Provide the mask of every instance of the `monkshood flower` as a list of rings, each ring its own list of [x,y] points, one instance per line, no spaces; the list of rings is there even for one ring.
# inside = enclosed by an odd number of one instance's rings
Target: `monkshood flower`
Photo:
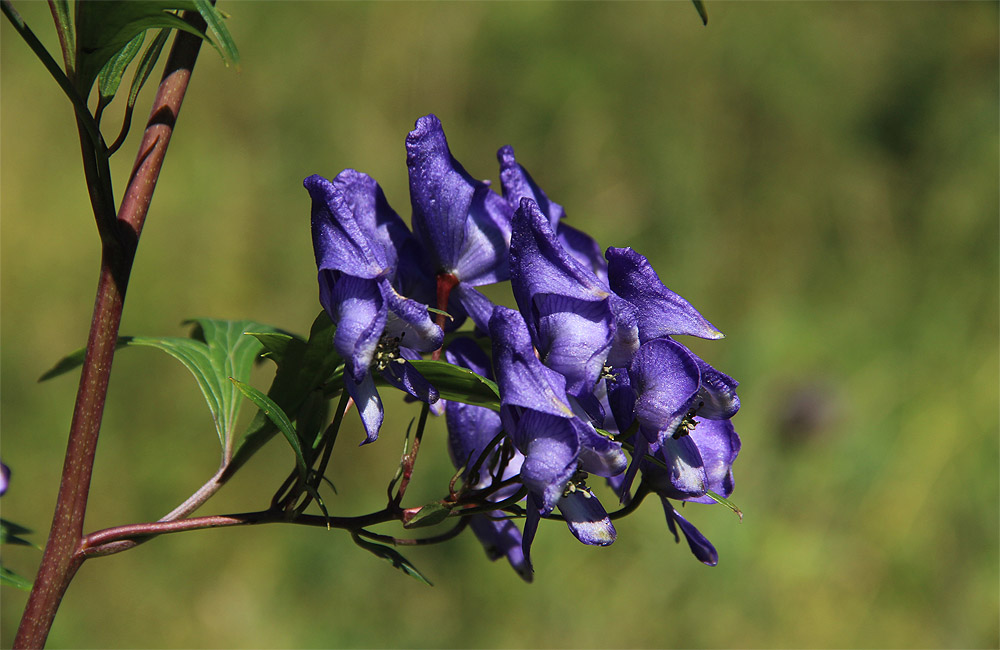
[[[566,391],[576,398],[592,419],[604,420],[593,392],[602,372],[615,336],[615,321],[610,302],[611,291],[591,270],[564,249],[557,239],[548,219],[533,199],[524,197],[513,217],[510,253],[511,284],[514,295],[542,362],[566,378]]]
[[[448,401],[445,408],[450,456],[455,466],[463,469],[463,479],[468,481],[474,465],[489,445],[493,444],[503,427],[498,412],[489,408]],[[532,574],[522,550],[522,535],[516,524],[500,510],[470,516],[469,525],[492,561],[504,556],[522,579],[531,582]],[[483,377],[492,378],[489,358],[476,342],[469,338],[458,338],[450,343],[445,353],[448,362],[469,369]],[[478,480],[470,486],[474,489],[482,489],[491,485],[495,479],[505,480],[519,474],[525,457],[517,450],[501,469],[500,450],[494,450],[478,470]],[[494,501],[500,501],[513,495],[518,486],[514,485],[496,492],[489,497]]]
[[[642,472],[643,483],[660,497],[670,531],[679,543],[677,528],[684,535],[693,554],[706,565],[716,566],[718,555],[713,545],[695,527],[677,512],[669,499],[707,503],[715,503],[707,494],[708,490],[724,498],[731,496],[734,485],[732,467],[741,446],[739,437],[728,419],[710,419],[692,416],[678,427],[668,441],[668,447],[677,439],[685,441],[668,453],[658,442],[649,443],[645,433],[640,432],[630,437],[636,460],[625,475],[608,480],[625,505],[630,501],[630,484],[636,469]],[[646,415],[652,402],[659,398],[669,397],[662,388],[669,384],[669,376],[659,390],[644,394],[645,403],[636,408],[637,396],[631,385],[629,373],[623,369],[613,369],[607,381],[609,407],[615,418],[606,428],[613,431],[630,429],[638,411]],[[692,476],[704,482],[705,492],[696,489],[693,494],[677,489],[676,484],[684,479],[690,484]],[[644,355],[650,350],[644,346]]]
[[[649,444],[657,444],[660,453],[672,467],[672,477],[678,492],[693,497],[703,496],[708,488],[698,449],[682,434],[694,426],[694,416],[711,420],[729,420],[739,409],[735,380],[719,372],[670,337],[683,334],[712,339],[721,338],[722,334],[685,300],[664,286],[645,257],[628,248],[609,248],[607,252],[610,287],[631,307],[638,341],[641,345],[630,361],[628,387],[619,379],[611,391],[632,390],[636,397],[634,415],[639,420],[641,436],[636,439],[635,455],[641,458]],[[626,477],[627,488],[637,468],[633,465]],[[630,419],[630,414],[618,412],[615,418]],[[622,431],[631,425],[618,421]]]
[[[423,401],[432,403],[438,400],[438,392],[405,359],[440,348],[444,331],[431,319],[426,305],[401,295],[396,285],[400,265],[412,258],[413,238],[403,222],[388,204],[380,187],[368,175],[349,169],[340,173],[332,182],[315,174],[303,182],[312,199],[312,235],[317,266],[321,303],[336,325],[334,346],[345,362],[345,386],[357,405],[366,431],[366,443],[376,439],[383,417],[382,405],[372,377],[372,370],[378,371],[389,383]]]
[[[455,319],[449,329],[458,326],[466,313],[482,331],[487,330],[493,304],[474,287],[508,280],[507,251],[510,238],[510,218],[512,211],[505,201],[484,182],[473,179],[451,154],[440,120],[432,113],[417,120],[415,128],[406,138],[413,230],[427,254],[438,284],[438,308],[448,310]]]
[[[512,210],[518,210],[523,198],[529,198],[533,200],[541,213],[547,217],[551,228],[559,242],[566,251],[594,273],[603,283],[607,285],[607,265],[600,247],[594,239],[564,222],[565,212],[562,206],[550,200],[527,171],[516,161],[513,148],[505,145],[497,153],[500,169],[501,186],[503,195]]]
[[[616,532],[604,508],[585,483],[587,473],[608,477],[622,473],[628,461],[619,444],[599,434],[590,423],[578,418],[566,393],[566,379],[559,373],[545,366],[536,356],[526,324],[518,311],[497,305],[490,321],[494,366],[501,397],[500,415],[503,427],[515,446],[525,457],[521,470],[521,482],[529,489],[527,513],[523,537],[524,552],[530,567],[530,548],[540,517],[548,516],[557,506],[572,532],[583,544],[608,545],[614,541]]]

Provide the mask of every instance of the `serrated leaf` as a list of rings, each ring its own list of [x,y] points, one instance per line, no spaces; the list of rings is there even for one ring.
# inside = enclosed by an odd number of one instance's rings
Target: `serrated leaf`
[[[295,453],[297,468],[301,477],[305,480],[307,468],[300,443],[293,424],[283,409],[264,394],[255,388],[234,378],[229,377],[233,384],[249,399],[257,406],[260,410],[284,435]]]
[[[433,526],[444,522],[448,517],[451,510],[439,502],[433,502],[424,506],[411,517],[408,521],[404,523],[404,528],[410,529],[415,528]]]
[[[483,406],[498,410],[500,406],[499,392],[496,383],[475,373],[470,370],[441,361],[425,360],[416,360],[410,362],[439,392],[440,398],[474,405]]]
[[[100,101],[103,105],[109,103],[117,92],[123,76],[128,66],[139,52],[145,39],[145,31],[142,31],[129,41],[124,47],[111,57],[98,74],[98,89]]]
[[[26,591],[31,591],[33,582],[2,566],[0,566],[0,585],[3,585],[17,588]]]
[[[289,341],[281,354],[273,359],[278,365],[274,380],[266,395],[295,419],[309,394],[325,383],[342,362],[333,347],[333,334],[335,327],[326,312],[321,312],[313,322],[308,341],[295,338]],[[278,431],[265,416],[259,413],[250,424],[246,434],[237,447],[227,473],[231,475]]]
[[[372,553],[378,557],[390,563],[393,567],[402,571],[408,575],[429,586],[434,586],[427,578],[420,573],[412,563],[394,549],[390,547],[365,540],[356,534],[352,534],[354,542],[360,547]]]

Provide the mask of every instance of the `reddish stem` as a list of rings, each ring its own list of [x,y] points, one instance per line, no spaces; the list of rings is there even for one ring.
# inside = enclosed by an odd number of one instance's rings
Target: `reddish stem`
[[[75,406],[53,522],[40,567],[14,642],[14,648],[38,648],[43,647],[62,597],[85,556],[75,553],[83,535],[83,527],[96,447],[127,285],[138,241],[163,159],[201,42],[199,38],[179,31],[171,50],[132,174],[117,217],[116,237],[102,237],[103,246],[101,268],[90,333]],[[197,13],[185,12],[185,20],[201,21]]]
[[[461,281],[451,273],[438,273],[437,278],[436,294],[437,302],[436,308],[443,312],[447,311],[451,292]],[[445,326],[447,317],[444,313],[440,313],[436,315],[435,323],[443,330]],[[441,349],[435,350],[432,356],[432,360],[440,360]]]

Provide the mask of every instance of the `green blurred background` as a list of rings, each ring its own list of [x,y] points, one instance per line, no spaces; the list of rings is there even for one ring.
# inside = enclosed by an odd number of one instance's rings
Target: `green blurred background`
[[[319,309],[302,178],[353,167],[374,175],[404,218],[409,212],[403,139],[417,117],[433,111],[442,119],[454,154],[476,177],[498,180],[494,152],[507,143],[574,223],[606,245],[632,246],[650,257],[665,282],[696,305],[729,338],[692,344],[709,362],[740,380],[743,411],[734,419],[745,445],[735,468],[743,522],[721,507],[691,506],[684,511],[720,550],[720,566],[707,569],[668,536],[661,509],[653,500],[618,525],[619,540],[607,549],[583,547],[557,522],[543,526],[534,546],[536,583],[525,586],[503,562],[489,564],[472,535],[406,554],[437,585],[429,589],[354,547],[344,532],[283,526],[198,532],[159,539],[127,553],[86,563],[68,592],[50,636],[50,647],[998,647],[998,7],[997,3],[709,3],[706,28],[689,3],[221,3],[243,57],[239,72],[203,48],[150,212],[126,304],[123,334],[182,335],[185,317],[250,318],[304,334]],[[2,515],[32,528],[41,544],[51,516],[75,391],[74,377],[35,381],[57,358],[85,342],[97,273],[98,241],[86,198],[69,104],[4,20],[0,96],[2,248],[2,456],[15,472]],[[153,350],[121,351],[114,366],[86,529],[159,518],[199,486],[217,468],[217,439],[199,392],[181,365]],[[379,443],[361,449],[356,418],[331,473],[340,495],[327,497],[333,513],[356,515],[376,507],[402,447],[402,430],[417,410],[394,401]],[[292,462],[287,448],[275,440],[204,510],[204,514],[261,508]],[[413,503],[442,495],[449,473],[442,422],[432,423],[413,489]],[[151,94],[143,93],[133,135],[114,161],[117,192],[124,185]],[[5,587],[2,596],[2,645],[9,646],[27,595]],[[53,31],[44,3],[14,3],[54,52]],[[37,550],[4,547],[5,563],[30,577],[41,557]],[[271,368],[262,366],[253,381],[264,388]]]

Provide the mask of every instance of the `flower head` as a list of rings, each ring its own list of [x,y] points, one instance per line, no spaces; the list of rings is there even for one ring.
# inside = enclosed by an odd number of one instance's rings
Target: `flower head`
[[[516,447],[525,457],[521,471],[522,483],[529,488],[528,511],[524,532],[524,552],[530,563],[530,546],[540,518],[547,516],[558,506],[571,531],[582,543],[593,545],[608,545],[614,541],[616,533],[603,507],[585,484],[587,473],[609,476],[621,473],[627,461],[620,445],[597,433],[591,424],[577,417],[566,391],[566,380],[561,374],[547,367],[536,357],[526,324],[518,312],[498,305],[490,322],[490,334],[493,340],[493,362],[501,397],[501,423]]]
[[[423,401],[434,402],[438,399],[437,391],[406,360],[407,353],[428,352],[440,347],[444,333],[430,318],[426,305],[401,295],[397,289],[401,256],[411,245],[412,235],[387,202],[379,185],[367,175],[348,169],[331,181],[314,174],[303,182],[312,199],[312,230],[320,290],[320,301],[337,327],[334,336],[335,349],[345,360],[345,386],[358,406],[367,434],[365,442],[376,440],[382,420],[382,405],[370,372],[375,369],[390,383]]]

